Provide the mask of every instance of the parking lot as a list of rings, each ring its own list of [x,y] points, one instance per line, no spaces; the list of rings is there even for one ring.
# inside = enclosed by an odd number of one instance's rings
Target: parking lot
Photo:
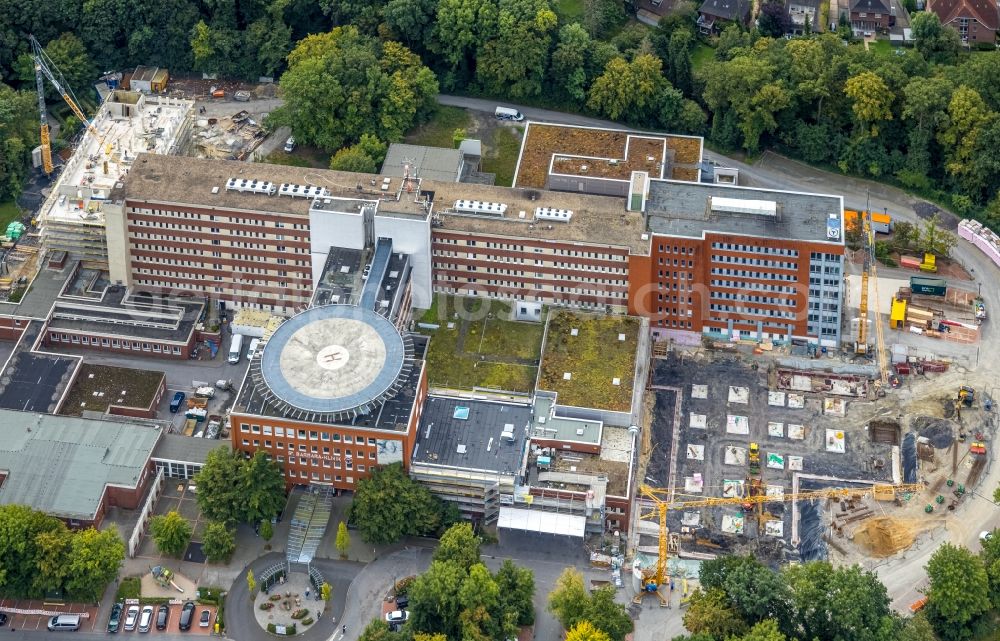
[[[45,630],[50,616],[37,614],[16,614],[13,610],[30,610],[52,612],[58,612],[64,614],[82,614],[87,615],[81,621],[81,631],[102,631],[106,629],[106,621],[97,621],[98,607],[88,607],[77,604],[68,604],[64,606],[50,604],[46,605],[43,601],[35,601],[4,599],[0,598],[0,611],[10,616],[6,628],[13,630]]]
[[[186,634],[200,634],[207,635],[211,633],[215,622],[217,609],[215,606],[201,605],[196,605],[195,612],[190,629],[182,632]],[[170,611],[166,628],[162,630],[157,630],[155,624],[157,619],[158,605],[153,606],[153,614],[149,634],[163,634],[180,633],[179,625],[183,603],[169,604]],[[128,608],[127,606],[123,612],[121,626],[119,632],[126,634],[140,633],[138,629],[131,631],[126,631],[124,627],[125,623],[125,612]],[[201,628],[199,622],[204,610],[209,611],[209,625]],[[107,621],[103,621],[101,626],[96,627],[96,631],[106,630]]]

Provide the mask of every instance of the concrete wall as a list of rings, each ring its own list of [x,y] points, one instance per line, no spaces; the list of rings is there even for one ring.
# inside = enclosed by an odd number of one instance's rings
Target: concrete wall
[[[547,181],[547,187],[552,190],[601,195],[627,197],[630,185],[629,180],[621,180],[607,179],[585,176],[579,176],[560,174],[549,174]]]
[[[359,212],[353,213],[318,210],[311,208],[309,213],[310,243],[313,283],[318,282],[327,259],[330,247],[336,247],[361,250],[365,248],[364,235],[363,214]]]
[[[108,256],[108,265],[110,276],[110,281],[114,284],[132,285],[129,257],[130,244],[127,231],[127,222],[123,202],[105,201],[103,208],[105,215],[105,228],[107,240]]]
[[[412,265],[411,281],[413,306],[419,309],[428,309],[432,302],[431,245],[431,230],[429,217],[422,220],[411,217],[395,217],[390,214],[376,214],[374,221],[375,238],[383,237],[392,239],[394,252],[408,254]]]

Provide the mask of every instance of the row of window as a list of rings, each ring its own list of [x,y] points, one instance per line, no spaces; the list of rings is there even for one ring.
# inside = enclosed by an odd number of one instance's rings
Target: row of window
[[[688,272],[664,270],[658,270],[658,278],[679,278],[683,280],[693,280],[693,272]]]
[[[692,323],[690,320],[686,321],[679,321],[675,319],[669,320],[661,319],[656,322],[657,327],[667,327],[687,329],[692,329]]]
[[[156,353],[171,353],[177,355],[181,354],[181,346],[161,346],[160,344],[103,337],[93,337],[62,333],[50,332],[50,341],[74,344],[91,345],[98,347],[108,347]]]
[[[713,242],[710,248],[715,249],[731,251],[737,251],[745,253],[755,253],[772,255],[793,257],[794,258],[799,256],[799,251],[794,249],[789,249],[778,247],[760,246],[717,242]]]
[[[787,274],[767,272],[761,272],[737,269],[712,267],[710,271],[711,275],[733,276],[763,280],[793,281],[797,280],[797,274]]]
[[[829,262],[835,262],[839,263],[843,256],[836,254],[832,254],[817,252],[810,252],[810,259],[814,261],[817,260]]]
[[[810,264],[810,273],[813,274],[835,275],[839,275],[841,271],[839,266],[823,266],[816,264]]]
[[[714,299],[732,300],[736,301],[751,302],[783,306],[795,307],[796,303],[794,299],[763,297],[765,296],[749,295],[739,293],[712,291],[710,297]]]
[[[555,255],[560,255],[596,259],[622,262],[627,260],[627,256],[623,254],[616,254],[574,250],[558,248],[549,250],[541,247],[531,247],[533,253],[551,253]],[[456,238],[435,236],[434,242],[439,243],[470,247],[480,246],[493,249],[510,249],[517,247],[516,251],[524,252],[526,248],[522,245],[515,246],[488,241],[479,241],[471,239],[465,239],[461,240]]]
[[[530,286],[533,290],[542,291],[562,292],[582,295],[601,296],[612,298],[627,298],[627,291],[589,289],[578,287],[571,287],[544,283]],[[450,274],[438,274],[437,281],[452,281],[470,283],[477,283],[482,282],[488,285],[520,289],[527,286],[521,281],[511,281],[500,279],[480,279],[473,277],[467,278]],[[473,293],[465,295],[477,295]]]
[[[184,243],[204,243],[203,239],[180,236],[173,236],[130,232],[129,237],[133,240],[154,240]],[[267,251],[289,251],[285,245],[274,245],[236,241],[227,241],[226,247]],[[291,253],[298,254],[309,254],[310,250],[306,248],[293,247]],[[211,246],[223,246],[223,241],[219,239],[211,239]],[[306,261],[294,261],[288,264],[307,265]],[[286,264],[285,259],[278,259],[279,264]],[[261,258],[254,255],[254,259]]]
[[[838,316],[827,316],[829,315],[822,316],[819,314],[808,314],[807,320],[811,322],[822,322],[828,324],[834,324],[838,323]]]
[[[594,302],[582,301],[574,299],[565,299],[552,296],[542,296],[536,295],[530,299],[539,302],[545,302],[566,307],[585,309],[604,309],[607,303],[601,302]],[[436,285],[434,290],[440,293],[459,294],[466,296],[478,296],[495,297],[493,292],[486,290],[481,291],[474,289],[448,287]],[[524,294],[519,294],[512,297],[517,300],[525,300]]]
[[[664,253],[678,253],[688,255],[693,255],[695,251],[694,247],[689,247],[681,246],[679,247],[675,245],[671,247],[660,243],[659,248],[659,252]]]
[[[749,281],[739,281],[723,279],[713,279],[709,282],[712,286],[721,287],[737,288],[746,290],[793,294],[797,293],[797,287],[778,285],[773,285]]]
[[[628,269],[624,267],[611,267],[604,265],[597,265],[574,263],[559,261],[547,261],[535,258],[533,264],[537,266],[547,266],[580,271],[587,271],[607,273],[626,274]],[[522,257],[502,257],[465,252],[434,250],[432,255],[436,257],[464,258],[472,260],[518,264],[526,264],[526,259]]]
[[[271,435],[293,439],[316,441],[323,441],[342,442],[348,444],[355,443],[362,445],[366,443],[366,438],[362,436],[355,437],[349,434],[332,433],[324,431],[287,428],[280,426],[261,425],[240,423],[240,432],[245,433]],[[367,437],[367,445],[374,446],[378,443],[374,437]]]
[[[281,221],[266,221],[262,219],[254,219],[234,218],[213,214],[199,214],[186,211],[177,211],[130,207],[128,213],[153,215],[168,218],[172,217],[184,219],[218,221],[244,225],[269,226],[276,228],[289,228],[297,230],[308,230],[309,226],[305,223],[289,223]]]
[[[773,318],[781,318],[791,320],[796,318],[796,313],[769,309],[760,309],[741,306],[728,305],[712,303],[709,308],[713,311],[736,313],[757,316],[761,316]]]
[[[207,232],[218,234],[225,233],[222,228],[164,222],[160,219],[153,221],[145,219],[134,219],[130,221],[132,227],[145,227],[202,233]],[[228,235],[242,236],[282,241],[286,239],[286,234],[269,234],[264,232],[250,231],[239,228],[227,228]],[[308,239],[295,236],[288,236],[288,240],[293,241],[307,242]]]
[[[821,285],[829,287],[835,287],[839,286],[840,281],[836,279],[831,279],[815,277],[810,277],[809,282],[810,285]]]
[[[798,263],[755,258],[748,258],[744,256],[736,256],[713,254],[711,258],[713,262],[732,264],[738,264],[781,269],[798,270]]]

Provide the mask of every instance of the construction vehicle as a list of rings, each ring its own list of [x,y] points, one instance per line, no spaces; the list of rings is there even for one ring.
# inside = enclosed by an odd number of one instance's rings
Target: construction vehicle
[[[874,299],[874,321],[876,341],[875,353],[879,376],[875,388],[878,395],[884,395],[884,388],[888,381],[888,370],[885,353],[883,332],[878,307],[878,281],[874,234],[872,227],[870,208],[866,206],[866,210],[862,214],[862,237],[864,253],[864,264],[862,275],[859,308],[858,330],[855,345],[855,354],[870,354],[870,347],[868,343],[869,286],[873,287]]]
[[[98,147],[102,146],[103,140],[97,130],[81,109],[78,101],[68,83],[34,36],[29,35],[36,79],[36,87],[40,116],[40,143],[43,169],[46,174],[52,174],[53,168],[51,145],[44,95],[44,83],[43,76],[47,78],[76,116],[99,140]]]
[[[975,397],[975,391],[972,387],[962,385],[959,390],[957,398],[965,407],[972,407]]]
[[[743,497],[705,497],[678,501],[673,499],[675,492],[669,489],[655,488],[644,484],[639,487],[639,518],[659,521],[658,544],[658,556],[656,566],[642,573],[642,591],[633,598],[633,603],[641,603],[643,596],[656,595],[662,607],[669,607],[669,591],[664,595],[662,588],[671,584],[668,572],[668,549],[670,538],[667,523],[667,513],[671,510],[680,510],[727,505],[739,505],[747,509],[770,502],[791,502],[803,500],[845,497],[869,493],[884,496],[888,493],[899,494],[918,492],[926,487],[922,484],[873,484],[869,487],[839,487],[785,494],[780,498],[769,497],[761,486],[756,494],[752,489]],[[766,513],[761,509],[757,519],[765,519]]]
[[[760,474],[760,457],[759,444],[751,441],[749,451],[749,473],[755,476]]]

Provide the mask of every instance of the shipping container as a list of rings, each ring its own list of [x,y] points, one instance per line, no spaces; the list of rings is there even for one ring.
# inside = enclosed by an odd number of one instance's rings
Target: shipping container
[[[945,296],[947,289],[947,283],[944,279],[914,276],[910,277],[910,288],[914,294],[934,296]]]

